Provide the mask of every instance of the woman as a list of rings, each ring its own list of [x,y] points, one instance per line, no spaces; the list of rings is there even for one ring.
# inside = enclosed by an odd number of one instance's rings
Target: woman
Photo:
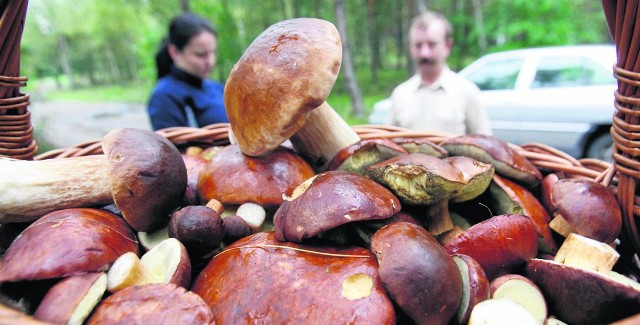
[[[217,39],[217,34],[213,26],[204,19],[192,14],[183,14],[174,18],[170,23],[168,40],[164,40],[162,45],[156,56],[156,61],[158,81],[149,100],[148,107],[148,113],[154,130],[170,127],[183,126],[202,127],[213,123],[228,122],[223,103],[223,85],[208,79],[210,74],[216,63]]]

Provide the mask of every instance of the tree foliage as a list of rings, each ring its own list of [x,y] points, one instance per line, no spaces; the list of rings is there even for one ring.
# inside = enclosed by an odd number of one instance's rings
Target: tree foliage
[[[280,20],[296,17],[316,17],[336,22],[332,0],[217,0],[113,0],[109,1],[89,0],[32,0],[29,4],[27,19],[22,42],[22,73],[32,78],[65,76],[76,86],[103,84],[123,84],[142,81],[152,82],[155,78],[154,54],[166,32],[169,20],[187,4],[190,10],[211,20],[219,31],[218,65],[212,78],[223,82],[234,64],[254,38],[268,26]],[[444,13],[453,23],[455,44],[449,64],[455,71],[487,52],[526,47],[610,42],[600,2],[589,0],[368,0],[350,0],[344,2],[351,55],[360,86],[365,94],[376,93],[388,95],[395,84],[410,76],[412,65],[407,56],[407,29],[411,18],[426,8]],[[347,92],[341,77],[334,91]]]

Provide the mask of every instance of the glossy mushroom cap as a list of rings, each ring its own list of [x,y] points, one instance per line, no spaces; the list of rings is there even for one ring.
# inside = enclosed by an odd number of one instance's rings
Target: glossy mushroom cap
[[[342,58],[342,46],[339,32],[333,24],[324,20],[312,18],[297,18],[279,22],[271,26],[258,36],[245,51],[231,72],[225,86],[224,100],[231,127],[242,150],[247,155],[256,156],[276,148],[299,130],[304,124],[309,112],[322,104],[328,96],[337,78]]]
[[[103,150],[108,157],[107,170],[112,195],[115,203],[122,212],[124,219],[137,231],[148,231],[156,229],[168,222],[171,213],[182,201],[187,185],[187,173],[185,165],[180,153],[172,142],[152,131],[137,129],[130,129],[124,128],[111,131],[103,139]]]
[[[619,234],[622,226],[622,217],[620,208],[613,192],[605,186],[595,182],[587,180],[573,179],[561,179],[556,182],[552,189],[551,196],[552,203],[555,208],[557,213],[562,216],[573,229],[579,234],[602,242],[609,243],[613,242]]]
[[[303,182],[315,174],[313,168],[301,157],[291,150],[281,147],[262,156],[252,157],[243,154],[238,145],[230,145],[214,156],[200,173],[198,184],[198,194],[201,201],[206,202],[212,199],[216,199],[224,205],[237,205],[249,202],[255,203],[267,209],[276,208],[283,202],[283,195],[291,195],[294,189]]]
[[[300,242],[305,239],[315,236],[320,233],[350,222],[367,220],[384,219],[388,218],[401,210],[400,202],[392,193],[381,185],[366,177],[346,172],[336,171],[330,171],[318,175],[302,184],[295,191],[293,197],[286,199],[275,213],[274,220],[276,238],[281,241],[287,241]]]

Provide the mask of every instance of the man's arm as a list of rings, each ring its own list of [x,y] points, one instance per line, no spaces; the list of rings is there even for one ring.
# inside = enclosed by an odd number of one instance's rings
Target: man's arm
[[[468,133],[476,133],[488,135],[492,135],[492,131],[488,115],[484,106],[480,101],[479,96],[479,91],[476,87],[470,94],[467,106],[466,119],[466,127]]]

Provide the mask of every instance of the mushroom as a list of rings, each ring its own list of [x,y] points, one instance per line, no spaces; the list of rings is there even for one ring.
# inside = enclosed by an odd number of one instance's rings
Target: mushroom
[[[379,273],[381,280],[394,302],[418,324],[447,324],[455,316],[461,301],[463,291],[462,275],[453,259],[443,248],[424,228],[405,222],[396,222],[380,228],[371,239],[371,249],[376,256],[379,266]]]
[[[448,204],[450,199],[459,202],[469,200],[483,193],[489,183],[494,170],[491,165],[479,162],[467,157],[458,157],[445,160],[424,154],[416,153],[392,158],[368,167],[370,176],[377,181],[387,187],[400,198],[403,204],[427,206],[425,223],[430,233],[434,235],[439,235],[454,228],[449,212]]]
[[[618,258],[617,252],[607,244],[573,233],[566,238],[554,260],[532,259],[527,263],[526,276],[534,282],[541,289],[549,304],[550,312],[561,320],[571,324],[605,324],[640,313],[640,284],[618,273],[610,270]]]
[[[537,232],[533,223],[528,217],[520,215],[499,215],[474,225],[453,240],[445,244],[444,248],[451,254],[462,254],[470,256],[482,266],[489,280],[493,279],[500,275],[508,273],[523,265],[529,260],[535,257],[538,252]]]
[[[107,277],[105,273],[101,272],[81,274],[68,277],[60,281],[49,290],[39,305],[34,315],[37,319],[55,324],[83,324],[86,319],[101,300],[106,291],[107,283]]]
[[[366,167],[371,165],[400,155],[407,154],[407,151],[392,141],[387,139],[368,139],[361,140],[340,150],[327,165],[327,170],[339,170],[351,172],[367,176]]]
[[[451,138],[439,144],[446,149],[450,155],[465,156],[470,157],[482,162],[489,163],[495,166],[496,173],[505,176],[529,187],[534,187],[542,180],[542,176],[539,170],[526,158],[510,147],[508,143],[496,137],[479,134],[470,134]]]
[[[619,234],[622,226],[622,217],[620,207],[613,192],[604,185],[589,180],[579,179],[560,179],[550,186],[548,182],[543,182],[543,192],[549,193],[550,207],[554,216],[549,225],[555,231],[564,237],[573,232],[606,243],[612,243]]]
[[[202,298],[212,310],[216,324],[255,323],[284,324],[344,324],[351,323],[374,324],[393,324],[395,320],[394,308],[381,283],[375,258],[367,249],[360,247],[338,247],[319,244],[303,245],[276,240],[273,232],[261,232],[237,241],[212,259],[194,281],[191,290]]]
[[[489,188],[494,204],[494,210],[496,214],[518,214],[525,215],[533,221],[539,235],[539,249],[545,252],[553,254],[557,251],[558,247],[552,235],[549,223],[552,220],[547,211],[539,200],[528,190],[524,187],[508,179],[495,174]]]
[[[187,206],[173,213],[168,228],[168,233],[169,237],[178,239],[192,256],[202,255],[212,251],[221,244],[225,232],[225,228],[222,219],[217,211],[206,206]]]
[[[384,219],[388,218],[400,211],[401,207],[397,198],[388,190],[374,181],[364,176],[340,171],[327,171],[307,180],[296,189],[291,197],[287,197],[274,215],[275,235],[278,240],[300,242],[307,238],[313,237],[325,231],[333,229],[341,225],[357,221]]]
[[[360,140],[355,132],[329,105],[326,100],[337,78],[341,64],[342,52],[340,34],[331,22],[313,18],[297,18],[279,22],[266,29],[253,41],[233,68],[225,85],[224,101],[231,128],[243,152],[251,156],[258,156],[276,148],[289,138],[293,145],[317,170],[322,171],[339,150]]]
[[[262,156],[254,157],[244,155],[238,145],[230,145],[220,151],[211,159],[200,173],[198,184],[198,193],[201,201],[207,202],[214,198],[224,206],[231,205],[239,205],[250,202],[257,204],[268,210],[277,208],[283,202],[283,195],[290,195],[297,186],[307,179],[315,175],[313,168],[301,157],[291,150],[280,147]]]
[[[449,153],[441,146],[435,143],[424,138],[404,138],[403,137],[390,139],[394,142],[399,145],[409,153],[421,153],[425,154],[439,158],[445,158]]]
[[[167,139],[151,131],[136,129],[115,129],[104,136],[102,147],[105,154],[84,157],[64,158],[41,161],[22,161],[0,158],[0,223],[32,221],[50,212],[67,208],[104,206],[114,202],[121,211],[126,221],[137,231],[148,231],[159,227],[168,221],[171,213],[182,201],[187,185],[187,175],[185,165],[177,148]]]
[[[53,212],[42,217],[28,227],[11,245],[7,250],[0,264],[0,282],[11,281],[50,279],[60,278],[76,274],[90,272],[97,272],[107,270],[119,256],[127,252],[139,253],[138,243],[135,234],[123,219],[111,213],[102,210],[87,208],[76,208]]]
[[[102,301],[92,314],[86,324],[191,324],[213,324],[213,316],[211,311],[199,296],[183,288],[170,283],[152,284],[128,287],[115,293]]]

